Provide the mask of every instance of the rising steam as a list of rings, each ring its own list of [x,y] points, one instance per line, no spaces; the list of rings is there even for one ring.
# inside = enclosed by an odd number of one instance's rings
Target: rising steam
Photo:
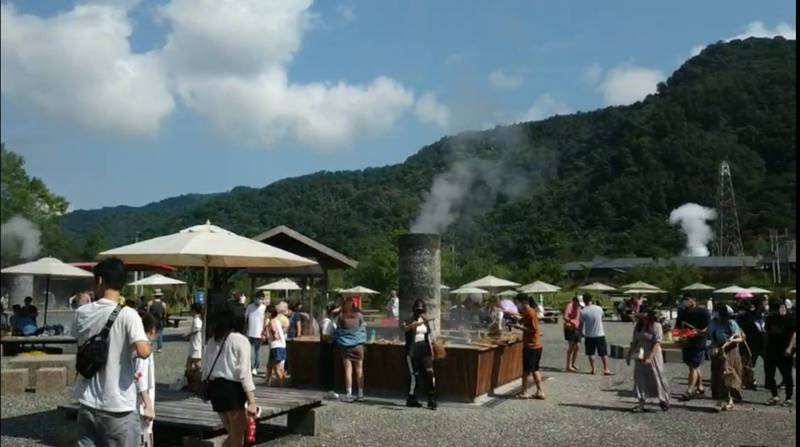
[[[2,245],[2,253],[3,257],[16,258],[26,260],[31,259],[38,255],[41,249],[41,231],[30,221],[18,215],[11,218],[0,226],[0,242]]]
[[[686,247],[682,253],[685,256],[693,256],[700,257],[709,256],[709,250],[707,246],[714,236],[712,228],[706,222],[716,219],[717,215],[715,209],[704,207],[694,203],[687,203],[675,209],[671,212],[668,220],[671,225],[680,225],[682,231],[686,236]]]

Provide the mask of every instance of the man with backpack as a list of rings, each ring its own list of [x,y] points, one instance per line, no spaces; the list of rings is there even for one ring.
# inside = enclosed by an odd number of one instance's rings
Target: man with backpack
[[[140,422],[137,410],[137,393],[135,383],[134,358],[148,358],[151,353],[151,347],[140,317],[134,309],[120,305],[120,292],[126,281],[126,273],[123,263],[118,259],[112,258],[100,262],[93,269],[96,294],[100,299],[80,307],[75,311],[74,330],[79,345],[75,366],[79,373],[74,390],[74,396],[80,403],[78,415],[78,446],[137,446],[140,440]]]

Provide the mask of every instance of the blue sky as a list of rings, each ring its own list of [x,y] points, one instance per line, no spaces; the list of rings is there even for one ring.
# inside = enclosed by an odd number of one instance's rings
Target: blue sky
[[[101,0],[89,2],[3,1],[1,131],[6,146],[26,157],[28,170],[70,201],[73,209],[127,204],[136,206],[184,193],[225,191],[239,185],[261,187],[281,178],[325,170],[355,169],[399,163],[423,146],[455,132],[640,100],[703,44],[739,36],[780,34],[794,39],[797,7],[791,1],[553,2],[513,1],[334,1],[286,0],[278,6],[244,0],[229,11],[216,11],[224,2],[192,0]]]

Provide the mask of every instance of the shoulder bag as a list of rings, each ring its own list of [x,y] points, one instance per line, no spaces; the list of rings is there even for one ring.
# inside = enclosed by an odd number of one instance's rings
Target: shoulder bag
[[[103,328],[99,333],[92,336],[78,348],[76,359],[76,368],[77,372],[87,379],[91,379],[94,375],[104,367],[108,358],[109,341],[108,336],[110,329],[123,306],[120,303],[112,312]]]
[[[209,381],[210,377],[213,372],[215,366],[223,350],[226,341],[228,337],[227,334],[224,340],[220,345],[217,355],[205,379],[198,383],[194,392],[199,398],[205,402],[209,401],[208,393],[208,389]]]

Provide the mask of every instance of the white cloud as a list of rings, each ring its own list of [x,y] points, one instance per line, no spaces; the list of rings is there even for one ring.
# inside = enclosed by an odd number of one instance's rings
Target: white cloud
[[[520,75],[514,74],[508,74],[501,70],[496,70],[491,72],[488,78],[489,84],[492,87],[499,90],[513,90],[522,86],[524,81]]]
[[[779,36],[789,40],[796,40],[796,28],[786,23],[780,23],[772,29],[765,26],[763,22],[759,21],[755,21],[750,23],[746,28],[745,31],[735,36],[724,39],[724,41],[743,40],[752,37],[764,37],[769,38]],[[707,45],[698,45],[693,48],[691,53],[692,57],[698,55]]]
[[[448,109],[444,104],[440,103],[434,94],[430,93],[427,93],[418,99],[415,106],[415,113],[417,117],[422,123],[435,125],[441,129],[444,130],[448,129],[450,118],[450,113]]]
[[[16,102],[35,111],[93,131],[138,136],[154,136],[162,124],[173,111],[174,103],[157,57],[152,53],[132,54],[128,39],[133,29],[123,9],[114,6],[89,4],[76,6],[73,10],[47,18],[19,14],[11,4],[1,4],[0,11],[2,32],[0,36],[0,89],[4,95]]]
[[[325,81],[302,84],[289,80],[289,66],[302,45],[303,34],[315,23],[310,0],[265,1],[261,0],[172,0],[157,9],[168,30],[164,46],[142,54],[131,53],[129,38],[133,30],[126,13],[138,0],[95,0],[101,4],[82,4],[67,12],[47,19],[17,13],[11,5],[2,4],[2,93],[26,105],[93,130],[132,135],[154,135],[174,109],[174,98],[180,99],[190,110],[208,119],[213,127],[223,135],[264,148],[286,139],[324,150],[351,145],[354,141],[390,131],[404,114],[414,110],[414,93],[397,81],[384,76],[359,84]],[[419,119],[438,125],[447,124],[448,111],[431,96],[424,96],[416,108]],[[356,18],[351,10],[341,12],[345,17]]]
[[[604,79],[598,87],[598,91],[603,94],[605,105],[625,105],[633,103],[643,99],[649,94],[655,93],[657,88],[657,84],[665,79],[665,74],[658,70],[639,67],[628,65],[624,65],[613,68],[607,72]]]
[[[601,65],[595,63],[587,66],[584,70],[582,75],[582,79],[586,84],[594,85],[598,83],[602,78],[603,73],[603,69]]]
[[[538,121],[556,115],[564,115],[572,112],[572,109],[564,102],[558,100],[549,94],[544,94],[535,100],[532,106],[520,117],[520,121]]]

